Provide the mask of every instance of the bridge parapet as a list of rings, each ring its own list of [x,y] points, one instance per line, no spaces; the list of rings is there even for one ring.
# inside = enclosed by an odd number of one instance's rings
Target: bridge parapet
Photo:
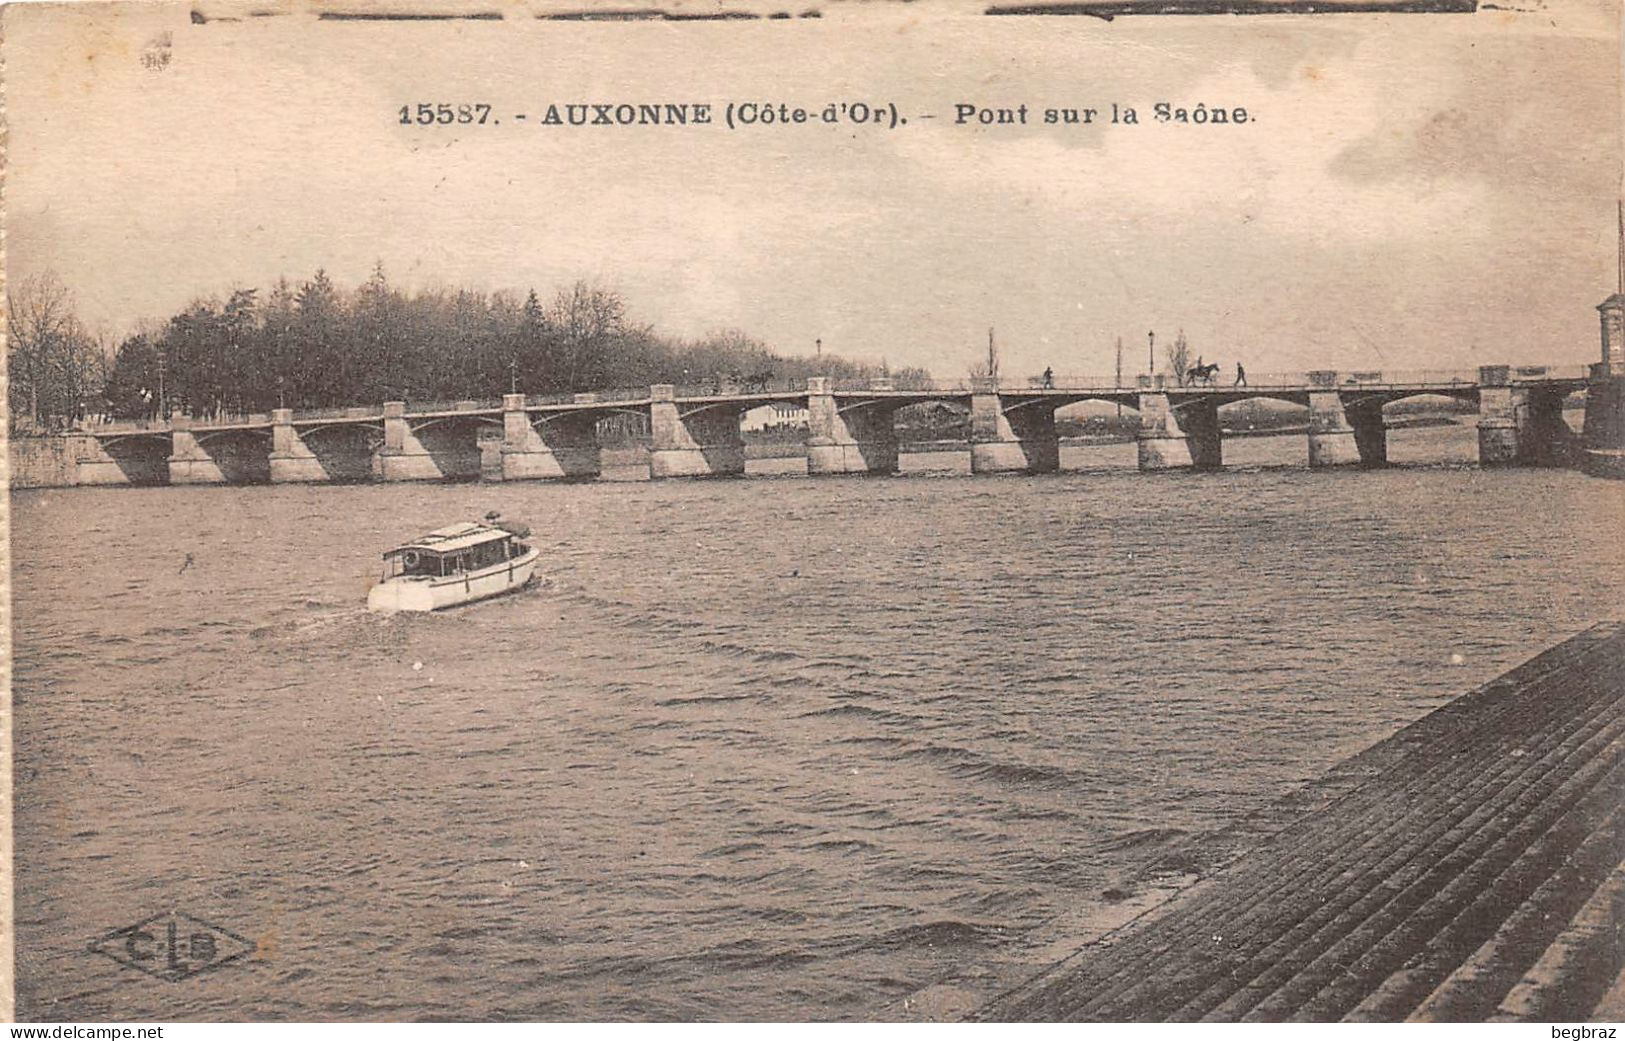
[[[160,418],[96,421],[81,421],[76,427],[74,432],[103,436],[110,436],[122,434],[157,432],[167,433],[171,428],[168,420]]]
[[[348,406],[290,410],[291,418],[290,422],[303,423],[343,419],[376,419],[382,415],[383,410],[381,406]]]
[[[680,399],[689,398],[710,398],[765,394],[799,395],[806,392],[808,379],[792,378],[776,378],[769,374],[763,373],[750,376],[719,376],[697,382],[687,381],[673,385],[675,396]]]
[[[1027,377],[1021,389],[1031,390],[1132,390],[1133,386],[1120,383],[1115,377],[1068,374],[1052,375],[1048,385],[1042,375]],[[1001,387],[1005,386],[1008,381],[1001,380]]]
[[[1520,366],[1512,369],[1512,378],[1516,381],[1583,381],[1589,379],[1591,366],[1584,364],[1550,366]]]
[[[539,408],[588,403],[600,403],[609,404],[648,400],[650,390],[646,387],[624,388],[603,389],[587,392],[558,393],[541,395],[522,395],[524,408]],[[503,397],[504,402],[513,395]]]
[[[816,377],[825,380],[830,392],[848,394],[872,391],[915,394],[920,393],[946,393],[963,394],[972,391],[972,381],[968,379],[940,379],[916,377]]]
[[[486,399],[461,399],[453,401],[434,401],[419,403],[403,403],[404,415],[420,415],[465,412],[496,411],[502,407],[502,398],[488,398]]]
[[[74,432],[102,436],[151,432],[167,432],[182,428],[175,425],[176,416],[186,421],[184,429],[216,429],[238,427],[262,427],[271,424],[270,413],[217,413],[200,417],[193,417],[186,413],[176,412],[169,418],[120,419],[102,420],[79,420],[74,427]]]

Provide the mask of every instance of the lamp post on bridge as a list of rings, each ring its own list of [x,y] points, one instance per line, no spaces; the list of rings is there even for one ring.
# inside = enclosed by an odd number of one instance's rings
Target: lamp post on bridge
[[[1148,333],[1148,375],[1154,376],[1155,372],[1155,358],[1154,349],[1155,335],[1153,330]]]
[[[1115,373],[1115,387],[1122,388],[1122,371],[1123,349],[1121,336],[1119,335],[1116,340]],[[1119,400],[1116,405],[1117,416],[1121,419],[1122,411],[1122,404]]]

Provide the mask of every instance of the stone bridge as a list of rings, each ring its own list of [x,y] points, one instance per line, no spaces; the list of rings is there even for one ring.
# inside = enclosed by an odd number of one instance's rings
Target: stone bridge
[[[898,466],[897,410],[936,401],[969,414],[971,471],[977,473],[1057,471],[1059,464],[1056,410],[1085,400],[1117,403],[1139,412],[1139,469],[1217,468],[1223,464],[1218,408],[1248,399],[1273,399],[1308,407],[1308,465],[1384,464],[1387,452],[1382,406],[1417,395],[1439,395],[1477,404],[1480,463],[1554,465],[1570,461],[1578,440],[1561,418],[1564,399],[1577,390],[1586,392],[1588,433],[1595,427],[1616,440],[1622,428],[1620,378],[1608,367],[1485,366],[1470,372],[1317,372],[1256,377],[1247,385],[1178,385],[1161,377],[1140,376],[1129,387],[1110,380],[1065,377],[1016,385],[996,378],[898,385],[887,379],[848,381],[817,377],[782,386],[655,387],[541,398],[512,394],[500,399],[410,406],[398,401],[376,406],[199,419],[177,414],[165,421],[105,424],[75,432],[79,484],[587,479],[601,473],[600,424],[630,414],[648,433],[651,478],[738,475],[746,468],[741,418],[745,412],[776,402],[806,409],[809,474],[895,473]]]

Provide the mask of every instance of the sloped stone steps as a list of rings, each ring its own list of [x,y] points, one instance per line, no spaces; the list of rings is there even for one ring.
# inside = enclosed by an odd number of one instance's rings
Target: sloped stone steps
[[[1581,1019],[1613,985],[1621,970],[1617,872],[1625,851],[1620,804],[1625,781],[1625,627],[1612,623],[1589,630],[1451,703],[1331,771],[1320,806],[1313,791],[1295,794],[1291,804],[1315,807],[1149,919],[1129,924],[980,1011],[980,1019],[1187,1020],[1355,1020],[1551,1018],[1554,1007]]]

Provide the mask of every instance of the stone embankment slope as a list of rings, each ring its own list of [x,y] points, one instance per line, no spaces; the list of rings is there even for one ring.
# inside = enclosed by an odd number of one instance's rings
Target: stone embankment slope
[[[981,1020],[1198,1021],[1569,1021],[1625,1015],[1625,689],[1625,625],[1611,623],[1590,629],[1456,700],[1335,768],[1321,781],[1286,802],[1273,831],[1235,860],[1159,909],[1099,940],[978,1012]]]

